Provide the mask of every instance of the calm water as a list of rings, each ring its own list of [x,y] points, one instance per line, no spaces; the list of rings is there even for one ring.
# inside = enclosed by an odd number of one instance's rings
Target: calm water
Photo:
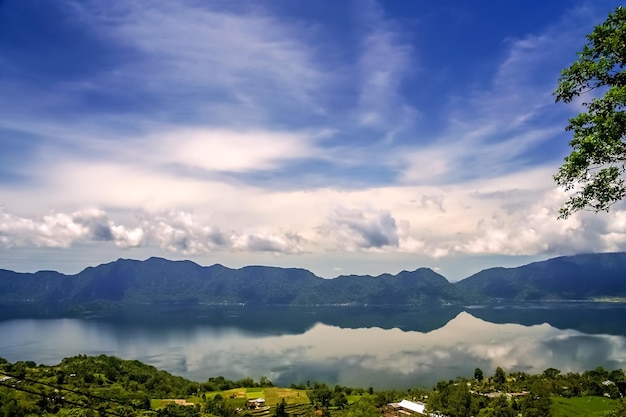
[[[509,371],[518,370],[536,374],[551,366],[564,371],[580,371],[601,366],[611,369],[626,368],[626,305],[573,305],[423,310],[362,309],[358,308],[293,309],[283,308],[268,310],[233,307],[192,308],[168,307],[158,311],[128,310],[104,317],[84,315],[78,318],[20,318],[25,312],[0,312],[0,356],[12,361],[32,360],[38,363],[55,364],[65,357],[81,354],[105,354],[138,360],[199,382],[220,374],[231,379],[266,376],[279,385],[311,381],[322,381],[332,384],[381,388],[435,385],[438,380],[471,375],[476,366],[491,374],[498,365]]]

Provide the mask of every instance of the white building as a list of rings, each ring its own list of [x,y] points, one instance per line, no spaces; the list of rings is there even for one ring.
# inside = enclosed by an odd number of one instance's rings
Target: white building
[[[401,415],[405,416],[412,415],[426,415],[425,409],[426,405],[421,402],[416,402],[405,400],[400,401],[402,402],[396,403],[392,403],[388,405],[393,408],[397,415]]]

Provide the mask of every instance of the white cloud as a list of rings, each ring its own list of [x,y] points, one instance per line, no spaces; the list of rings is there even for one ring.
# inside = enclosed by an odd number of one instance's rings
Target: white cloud
[[[133,87],[147,94],[155,94],[159,100],[168,100],[183,94],[197,107],[193,110],[214,120],[215,111],[220,116],[228,116],[230,120],[222,120],[227,125],[237,124],[239,119],[252,120],[268,115],[264,106],[277,103],[316,107],[314,95],[328,82],[313,49],[302,43],[313,28],[263,13],[261,8],[238,8],[236,12],[217,5],[165,0],[159,1],[115,2],[104,7],[98,2],[77,5],[75,10],[86,26],[103,36],[137,52],[113,73],[106,75],[107,84],[134,82]]]
[[[538,159],[542,162],[548,160],[558,161],[563,157],[557,153],[567,145],[564,129],[570,109],[556,104],[552,95],[562,68],[569,65],[584,42],[585,28],[592,26],[593,17],[584,9],[574,9],[542,32],[505,40],[505,57],[493,70],[492,80],[485,85],[485,80],[480,80],[483,87],[450,97],[447,129],[427,146],[413,146],[395,150],[396,156],[393,160],[403,162],[400,179],[410,184],[440,183],[444,184],[461,183],[474,178],[486,178],[524,171]],[[558,147],[553,144],[558,140],[564,146]],[[545,183],[550,182],[550,177],[546,177]]]
[[[128,229],[122,225],[111,225],[110,227],[114,242],[118,247],[123,248],[132,248],[142,246],[144,245],[145,234],[144,230],[140,227],[136,227],[132,229]]]
[[[67,247],[83,242],[104,245],[113,244],[121,248],[158,248],[164,253],[194,255],[208,254],[217,251],[231,254],[262,252],[285,254],[337,252],[374,252],[382,254],[410,254],[432,258],[461,255],[483,255],[538,256],[626,250],[625,211],[618,207],[609,215],[577,214],[566,220],[557,220],[558,209],[565,198],[565,194],[550,188],[538,189],[533,186],[547,172],[539,170],[534,173],[521,173],[507,177],[442,188],[430,187],[383,187],[354,191],[326,189],[272,192],[251,188],[241,190],[236,187],[224,188],[224,184],[198,183],[196,192],[205,192],[206,198],[200,204],[195,201],[191,210],[134,210],[138,214],[128,217],[128,209],[55,212],[29,216],[12,214],[5,209],[0,214],[0,241],[3,247]],[[169,197],[162,205],[181,205],[177,195]]]
[[[349,209],[342,207],[336,207],[328,215],[328,224],[320,228],[320,232],[324,235],[330,235],[336,238],[339,244],[350,250],[357,248],[380,248],[389,246],[398,247],[398,229],[395,220],[388,211],[382,210],[369,210]]]
[[[515,255],[526,255],[540,253],[552,255],[561,254],[574,254],[584,252],[597,252],[620,251],[626,249],[626,237],[614,225],[624,217],[625,211],[617,210],[609,216],[600,216],[590,213],[578,213],[565,220],[557,220],[558,209],[565,200],[565,194],[558,190],[551,190],[544,193],[531,205],[520,207],[515,211],[510,212],[494,210],[491,216],[482,218],[478,221],[472,238],[457,245],[454,250],[463,253],[485,253]]]
[[[135,220],[136,226],[129,227],[115,222],[104,211],[92,209],[74,212],[70,214],[54,213],[32,218],[21,217],[8,213],[4,210],[0,211],[0,244],[6,248],[19,247],[70,247],[73,243],[88,242],[112,242],[120,248],[128,248],[155,245],[165,252],[187,254],[208,253],[215,250],[230,250],[256,252],[293,253],[302,252],[303,238],[294,232],[269,232],[263,231],[244,233],[235,231],[228,233],[222,232],[219,228],[198,220],[192,213],[179,211],[140,213]]]
[[[361,15],[364,34],[360,45],[361,49],[357,70],[359,87],[359,98],[357,106],[357,123],[363,126],[378,128],[384,128],[387,132],[387,139],[391,139],[395,133],[404,128],[408,127],[417,116],[417,110],[408,104],[401,91],[402,83],[408,75],[415,71],[414,52],[413,47],[403,39],[404,34],[392,21],[386,18],[380,6],[370,0],[361,4]]]
[[[303,241],[301,236],[293,232],[283,233],[272,233],[260,232],[256,234],[249,234],[233,237],[233,248],[237,250],[248,252],[263,252],[286,253],[299,253],[303,251],[302,245]]]
[[[23,246],[42,247],[69,247],[74,240],[84,238],[90,234],[91,230],[86,220],[96,219],[102,216],[100,212],[79,211],[71,214],[59,213],[50,213],[35,219],[22,217],[0,210],[0,243],[5,247]]]
[[[310,136],[294,133],[278,132],[248,131],[240,132],[229,130],[189,130],[176,131],[149,139],[145,142],[153,142],[149,146],[154,150],[148,158],[154,158],[163,164],[177,164],[217,171],[259,171],[277,168],[280,162],[301,158],[311,158],[319,155],[320,151],[314,147]]]

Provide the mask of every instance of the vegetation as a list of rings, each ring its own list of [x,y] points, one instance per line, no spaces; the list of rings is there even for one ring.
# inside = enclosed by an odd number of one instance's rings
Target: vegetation
[[[84,270],[73,276],[48,271],[26,274],[0,269],[0,302],[52,302],[110,308],[113,304],[173,304],[177,303],[227,305],[351,305],[438,305],[462,301],[461,293],[442,276],[427,268],[423,268],[410,272],[404,271],[394,276],[386,274],[378,277],[364,276],[339,277],[332,280],[323,279],[303,269],[252,266],[239,269],[231,269],[218,265],[203,267],[189,261],[170,261],[158,258],[151,258],[145,261],[121,260]]]
[[[193,382],[138,362],[104,355],[92,357],[81,355],[62,360],[58,366],[47,366],[21,361],[12,364],[0,357],[0,417],[51,416],[80,416],[93,417],[105,415],[120,416],[192,417],[211,416],[281,417],[292,416],[377,417],[392,404],[404,399],[425,402],[427,411],[453,417],[481,416],[518,417],[560,417],[591,416],[626,417],[626,404],[621,399],[626,392],[626,376],[622,370],[610,371],[600,368],[584,372],[563,374],[553,367],[536,376],[519,372],[507,374],[501,367],[490,377],[477,368],[472,379],[461,377],[447,381],[441,381],[431,390],[418,389],[377,391],[372,388],[355,388],[308,382],[287,388],[274,387],[266,377],[257,382],[248,377],[234,382],[218,376],[203,383]],[[258,407],[248,407],[248,401],[257,397],[266,400]]]
[[[618,7],[614,12],[610,13],[606,21],[596,27],[587,37],[588,42],[578,54],[578,59],[568,68],[563,71],[555,94],[557,101],[570,102],[580,95],[594,90],[599,91],[601,95],[584,104],[586,111],[569,120],[569,124],[565,129],[573,132],[573,138],[570,144],[573,150],[555,176],[557,184],[574,193],[560,211],[560,217],[566,218],[573,212],[584,209],[590,209],[594,211],[608,211],[612,204],[623,199],[626,195],[626,186],[624,182],[624,174],[626,170],[626,82],[626,9]]]
[[[25,274],[0,269],[0,311],[10,303],[42,304],[44,310],[58,304],[67,311],[111,310],[130,305],[171,305],[182,304],[272,306],[365,306],[424,306],[461,305],[474,302],[546,300],[591,300],[626,297],[626,281],[622,279],[626,264],[626,253],[607,253],[557,258],[516,268],[493,268],[478,273],[457,283],[450,283],[442,276],[429,269],[421,268],[414,271],[403,271],[396,275],[366,276],[342,276],[330,280],[320,278],[303,269],[260,267],[248,267],[234,270],[218,265],[203,267],[188,261],[170,261],[153,257],[145,261],[121,260],[87,269],[73,276],[47,271]]]
[[[616,253],[614,254],[593,254],[554,258],[548,261],[538,262],[515,268],[494,268],[482,271],[457,283],[457,287],[478,303],[488,300],[506,300],[526,301],[549,300],[594,300],[608,294],[614,297],[626,294],[626,282],[623,278],[623,272],[626,267],[626,253]]]
[[[618,405],[619,401],[611,398],[590,396],[586,396],[582,397],[575,397],[571,398],[559,397],[553,399],[552,410],[554,417],[607,417],[607,413],[615,410]]]

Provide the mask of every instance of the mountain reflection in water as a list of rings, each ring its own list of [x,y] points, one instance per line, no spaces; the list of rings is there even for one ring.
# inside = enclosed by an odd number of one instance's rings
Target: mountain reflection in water
[[[435,385],[438,380],[471,375],[477,366],[490,375],[498,365],[509,371],[541,372],[551,366],[564,372],[591,369],[601,365],[609,369],[626,368],[625,306],[621,305],[557,305],[550,308],[535,306],[495,308],[490,307],[466,309],[448,308],[433,310],[368,308],[253,309],[242,307],[162,307],[159,313],[144,309],[125,309],[113,315],[69,318],[45,318],[6,310],[0,320],[0,355],[11,361],[30,360],[40,363],[55,364],[65,357],[80,354],[105,354],[140,360],[161,369],[199,381],[219,375],[232,379],[266,376],[279,385],[311,381],[322,381],[332,384],[381,388]]]

